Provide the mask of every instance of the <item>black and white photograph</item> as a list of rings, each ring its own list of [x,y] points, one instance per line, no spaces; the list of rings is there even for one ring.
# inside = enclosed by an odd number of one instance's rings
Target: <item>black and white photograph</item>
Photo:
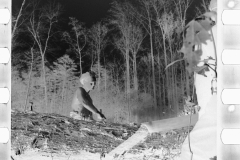
[[[220,150],[218,136],[221,131],[218,118],[220,114],[218,107],[222,107],[219,103],[219,76],[224,79],[221,65],[221,54],[217,46],[223,42],[216,36],[220,33],[217,29],[219,25],[219,10],[217,0],[68,0],[11,0],[11,92],[10,99],[11,105],[10,160],[217,160]],[[233,114],[236,109],[234,105],[229,107],[228,103],[224,108],[228,107],[229,117]],[[233,78],[232,82],[237,83],[237,78]],[[230,79],[231,73],[238,73],[233,71],[228,73]],[[221,155],[225,160],[229,157]],[[232,80],[223,80],[227,83]]]

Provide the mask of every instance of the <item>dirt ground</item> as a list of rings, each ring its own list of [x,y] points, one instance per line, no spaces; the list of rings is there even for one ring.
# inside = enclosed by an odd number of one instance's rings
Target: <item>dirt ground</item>
[[[106,122],[102,122],[77,120],[67,117],[55,114],[42,114],[33,112],[25,113],[18,111],[12,112],[11,140],[12,148],[11,146],[12,159],[17,160],[75,160],[104,160],[105,155],[106,155],[120,144],[126,140],[136,132],[141,125],[135,124],[119,124]],[[181,146],[188,133],[188,127],[179,129],[158,133],[149,134],[147,138],[122,155],[117,155],[114,159],[123,160],[171,160],[180,154],[181,150]]]

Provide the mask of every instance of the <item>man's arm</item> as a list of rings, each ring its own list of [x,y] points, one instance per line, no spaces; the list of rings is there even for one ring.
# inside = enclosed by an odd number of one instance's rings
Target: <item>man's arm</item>
[[[95,114],[99,113],[98,109],[92,104],[92,101],[90,97],[86,91],[82,88],[79,88],[77,91],[77,98],[82,105],[87,109],[93,113]]]

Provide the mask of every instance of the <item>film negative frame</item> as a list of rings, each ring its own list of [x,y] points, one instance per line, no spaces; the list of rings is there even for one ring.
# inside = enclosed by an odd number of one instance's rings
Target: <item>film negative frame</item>
[[[11,159],[10,151],[11,143],[10,136],[11,138],[11,131],[10,133],[11,127],[11,55],[10,57],[11,49],[11,0],[1,0],[0,3],[0,159],[3,160],[7,160]]]
[[[217,126],[218,130],[218,138],[217,159],[223,160],[228,159],[234,160],[238,160],[240,156],[240,135],[240,115],[240,108],[239,110],[240,102],[240,38],[240,25],[239,21],[240,11],[240,2],[236,0],[218,0],[218,10],[217,37],[218,35],[217,42],[218,64],[218,108],[217,112],[218,116]]]
[[[228,159],[235,160],[239,159],[240,155],[240,146],[238,142],[240,141],[239,135],[240,131],[239,123],[240,121],[240,106],[238,99],[231,103],[231,100],[238,97],[238,89],[240,89],[240,58],[238,49],[240,49],[240,24],[231,24],[223,22],[223,12],[227,10],[240,10],[240,2],[235,0],[218,0],[218,29],[217,33],[218,39],[217,38],[218,66],[218,140],[218,154],[217,159],[222,160]],[[0,7],[1,12],[0,19],[0,51],[0,142],[0,160],[6,160],[11,159],[10,151],[11,143],[10,138],[11,134],[10,130],[11,126],[11,60],[11,14],[11,1],[7,0],[0,0]],[[224,94],[228,96],[230,100],[224,101],[225,97]],[[231,54],[225,50],[237,51]],[[224,93],[230,88],[228,94]],[[230,58],[227,62],[224,58]],[[231,56],[224,56],[229,53]],[[2,12],[7,15],[2,16]],[[7,19],[2,20],[3,16]],[[230,14],[228,16],[235,16]],[[231,61],[235,61],[232,64]],[[8,11],[3,11],[4,9]]]

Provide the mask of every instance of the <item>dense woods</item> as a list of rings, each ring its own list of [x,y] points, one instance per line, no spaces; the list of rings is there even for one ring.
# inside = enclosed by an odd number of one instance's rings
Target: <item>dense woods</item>
[[[123,123],[128,122],[140,122],[179,116],[186,109],[185,101],[186,97],[193,95],[192,77],[185,69],[186,61],[179,61],[168,67],[167,66],[172,63],[183,58],[183,54],[179,51],[182,46],[185,25],[187,22],[187,14],[190,8],[195,11],[191,13],[192,18],[206,11],[207,2],[206,1],[199,7],[192,5],[192,0],[135,0],[127,1],[119,0],[113,1],[107,17],[89,27],[74,17],[70,17],[64,18],[64,6],[59,3],[51,1],[42,1],[23,0],[22,5],[13,9],[12,48],[12,108],[24,111],[29,110],[32,105],[34,111],[48,113],[56,113],[64,115],[69,115],[73,93],[79,85],[79,77],[82,73],[92,70],[98,75],[96,89],[90,93],[93,99],[94,104],[103,111],[107,118],[111,121]]]

